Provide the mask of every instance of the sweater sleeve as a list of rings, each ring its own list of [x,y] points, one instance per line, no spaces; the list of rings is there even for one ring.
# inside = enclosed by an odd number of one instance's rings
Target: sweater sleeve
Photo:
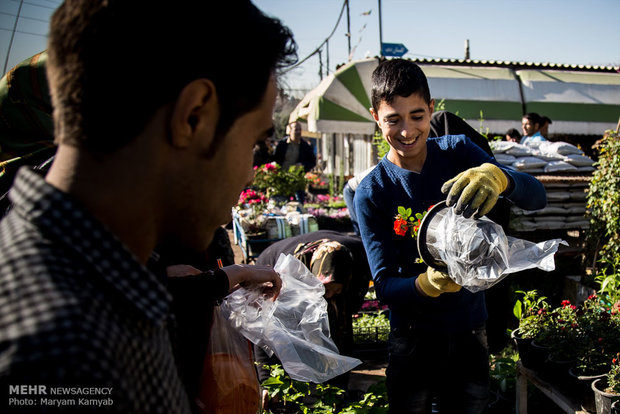
[[[490,156],[469,138],[462,142],[463,148],[456,152],[460,158],[468,159],[471,167],[479,166],[484,163],[491,163],[497,166],[509,177],[510,183],[508,193],[504,193],[503,196],[521,208],[528,210],[536,210],[544,208],[547,202],[546,197],[546,192],[543,185],[534,177],[527,173],[521,172],[501,164],[494,158]]]
[[[168,288],[173,297],[178,302],[189,301],[193,303],[213,303],[224,298],[228,294],[229,288],[229,282],[226,273],[220,269],[206,271],[197,275],[192,275],[181,277],[168,277]]]
[[[544,208],[547,204],[546,191],[542,183],[532,176],[526,173],[520,172],[495,162],[494,163],[508,175],[512,183],[512,189],[509,194],[505,194],[505,197],[516,204],[517,206],[526,210],[536,210]]]

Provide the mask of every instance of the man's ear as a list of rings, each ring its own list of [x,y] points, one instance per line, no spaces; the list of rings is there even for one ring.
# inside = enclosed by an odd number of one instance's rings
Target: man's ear
[[[369,110],[373,118],[378,125],[379,122],[378,115],[372,107],[368,109]]]
[[[196,79],[188,84],[182,89],[173,105],[173,109],[170,122],[171,138],[171,144],[176,147],[181,148],[189,146],[197,134],[203,134],[207,132],[209,141],[213,139],[216,127],[219,117],[219,103],[215,86],[209,79]],[[210,142],[201,143],[201,147],[208,147]]]
[[[431,99],[429,106],[430,114],[431,116],[434,112],[435,99]]]

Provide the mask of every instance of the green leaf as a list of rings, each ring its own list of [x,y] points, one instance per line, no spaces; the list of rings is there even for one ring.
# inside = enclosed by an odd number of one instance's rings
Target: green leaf
[[[406,213],[406,209],[403,206],[399,206],[398,209],[398,213],[401,217],[405,218],[404,217]]]
[[[280,385],[285,384],[277,377],[271,377],[263,381],[262,385],[265,386]]]
[[[513,308],[513,313],[516,318],[520,320],[521,320],[522,316],[522,305],[521,301],[517,300]]]

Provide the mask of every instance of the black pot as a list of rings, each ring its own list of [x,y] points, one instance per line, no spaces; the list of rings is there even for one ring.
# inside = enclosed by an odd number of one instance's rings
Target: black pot
[[[608,414],[612,413],[612,403],[614,399],[620,398],[620,394],[614,394],[603,391],[607,383],[605,378],[600,378],[593,381],[591,387],[594,393],[596,412],[598,414]]]
[[[532,366],[533,367],[529,368],[539,372],[544,372],[546,367],[546,361],[550,353],[550,347],[540,344],[534,339],[531,343],[530,361]]]
[[[532,369],[536,369],[531,354],[532,345],[531,345],[533,338],[525,338],[521,337],[519,327],[511,332],[511,338],[514,342],[516,346],[522,364],[525,368]]]
[[[595,411],[595,405],[594,394],[592,391],[592,382],[597,379],[604,377],[605,372],[593,375],[584,375],[578,373],[576,367],[574,367],[569,368],[570,386],[570,390],[581,403],[583,408],[588,411],[593,412]]]
[[[544,376],[551,382],[561,387],[565,388],[571,386],[571,378],[569,374],[569,369],[574,365],[575,361],[574,359],[566,360],[559,359],[552,354],[550,354],[545,361],[545,372]]]

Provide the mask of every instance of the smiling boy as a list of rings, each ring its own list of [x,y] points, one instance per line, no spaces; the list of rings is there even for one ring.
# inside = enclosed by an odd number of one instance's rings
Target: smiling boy
[[[430,122],[434,107],[425,75],[417,65],[407,60],[393,59],[381,63],[372,74],[372,114],[391,149],[377,166],[359,185],[354,200],[359,220],[360,229],[378,296],[390,309],[391,332],[388,345],[389,361],[386,373],[390,412],[430,413],[432,397],[437,396],[441,412],[476,413],[486,410],[488,395],[488,349],[486,341],[485,323],[487,316],[483,292],[473,293],[463,289],[452,281],[448,275],[416,262],[417,253],[415,237],[395,235],[393,222],[400,206],[411,208],[414,213],[426,211],[430,206],[447,198],[448,205],[454,205],[457,213],[477,217],[487,214],[501,194],[524,209],[540,209],[546,204],[544,187],[530,175],[506,169],[464,135],[429,138]]]

